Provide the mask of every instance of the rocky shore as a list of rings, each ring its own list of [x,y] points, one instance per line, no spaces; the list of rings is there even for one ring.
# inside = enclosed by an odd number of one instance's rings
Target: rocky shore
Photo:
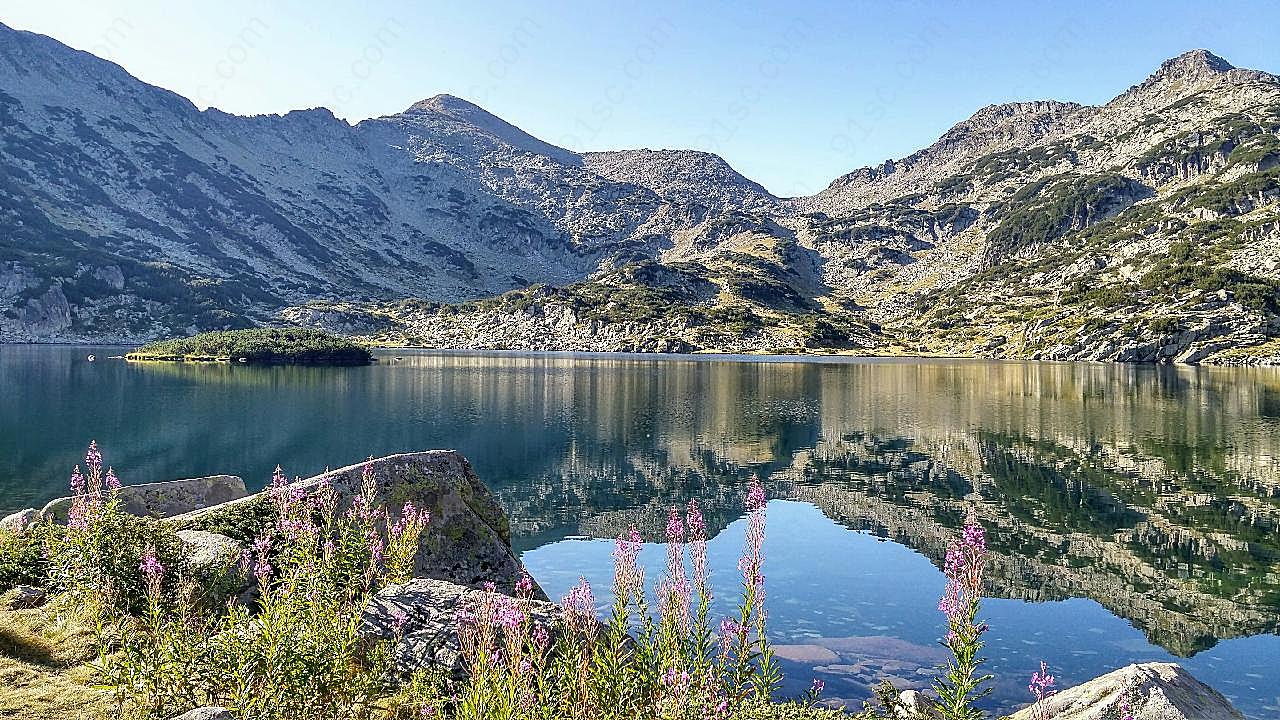
[[[430,513],[432,531],[424,535],[414,559],[414,580],[388,586],[369,601],[361,618],[360,634],[371,641],[393,640],[395,665],[406,677],[418,668],[439,668],[456,675],[463,673],[455,615],[489,583],[510,589],[523,574],[523,565],[512,549],[509,522],[496,498],[478,478],[466,458],[453,451],[427,451],[380,458],[294,482],[284,490],[302,499],[325,488],[336,490],[340,506],[349,506],[359,491],[367,467],[376,481],[376,497],[389,505],[409,502]],[[125,487],[120,494],[126,512],[170,524],[177,530],[191,567],[213,567],[237,556],[266,529],[272,501],[267,493],[249,494],[239,477],[223,475]],[[1115,717],[1124,702],[1137,720],[1243,720],[1228,700],[1172,663],[1131,665],[1060,693],[1038,710],[1024,709],[1013,716],[1014,720],[1088,720]],[[934,717],[928,690],[931,667],[941,661],[940,651],[888,638],[838,638],[807,645],[778,645],[778,658],[802,668],[865,674],[868,685],[889,678],[902,692],[905,717]],[[50,502],[42,509],[26,509],[0,520],[0,528],[11,529],[40,518],[64,519],[69,498]],[[534,624],[554,633],[562,611],[537,586],[530,617]],[[4,596],[6,611],[35,607],[45,601],[43,590],[16,587]],[[218,720],[231,717],[219,708],[200,708],[181,716],[181,720]],[[243,595],[252,591],[252,578],[243,576],[238,585],[224,589],[228,595]],[[828,703],[838,707],[845,702],[835,697]]]

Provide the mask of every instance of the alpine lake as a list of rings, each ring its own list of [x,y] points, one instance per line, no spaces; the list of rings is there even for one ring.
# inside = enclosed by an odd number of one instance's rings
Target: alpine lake
[[[261,489],[277,464],[300,477],[395,452],[451,447],[464,453],[510,515],[516,549],[546,593],[556,599],[583,576],[608,603],[614,538],[634,525],[647,541],[641,556],[652,588],[665,562],[663,536],[668,508],[699,500],[709,524],[714,622],[733,611],[740,581],[736,566],[745,528],[743,496],[750,477],[759,476],[769,496],[765,568],[770,633],[787,674],[784,691],[798,695],[816,677],[826,682],[825,698],[858,707],[883,677],[904,688],[927,688],[942,659],[941,559],[971,507],[984,526],[992,553],[982,619],[989,623],[986,666],[996,677],[987,706],[1004,713],[1028,702],[1027,677],[1046,660],[1063,688],[1133,662],[1174,661],[1219,690],[1252,719],[1280,716],[1280,369],[928,360],[379,351],[373,366],[340,368],[125,363],[122,347],[0,346],[0,515],[66,495],[66,479],[92,438],[127,485],[228,472]]]

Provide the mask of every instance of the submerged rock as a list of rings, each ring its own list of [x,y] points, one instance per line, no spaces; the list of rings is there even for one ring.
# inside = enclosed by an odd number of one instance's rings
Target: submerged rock
[[[430,520],[414,562],[413,577],[444,580],[475,588],[489,581],[504,589],[512,588],[523,572],[523,565],[512,550],[509,523],[496,498],[476,476],[469,462],[456,451],[430,451],[389,456],[350,466],[299,481],[290,487],[306,498],[327,482],[337,491],[340,507],[345,509],[359,493],[366,466],[375,480],[376,502],[384,504],[394,522],[406,501],[430,513]],[[260,493],[214,507],[202,509],[173,518],[171,522],[180,530],[202,530],[222,534],[245,543],[260,534],[275,522],[275,507],[268,494]],[[535,594],[543,598],[542,591],[535,587]]]
[[[1121,708],[1126,701],[1135,720],[1244,720],[1243,715],[1220,693],[1195,678],[1175,663],[1143,663],[1125,667],[1063,691],[1045,700],[1042,708],[1028,707],[1014,714],[1010,720],[1108,720],[1122,716]]]
[[[419,579],[402,584],[388,586],[371,599],[363,612],[359,632],[367,640],[394,642],[393,655],[397,671],[407,675],[418,669],[429,667],[441,668],[460,678],[464,670],[460,650],[458,616],[459,610],[475,611],[488,593],[441,580]],[[561,618],[561,608],[548,601],[529,600],[526,607],[533,628],[542,628],[552,637]],[[498,596],[503,602],[518,602],[513,598]]]
[[[166,518],[232,501],[249,495],[241,477],[229,475],[215,475],[204,477],[125,486],[120,489],[119,494],[122,510],[130,514],[141,517]],[[65,523],[72,501],[71,496],[51,500],[40,513],[43,518]]]

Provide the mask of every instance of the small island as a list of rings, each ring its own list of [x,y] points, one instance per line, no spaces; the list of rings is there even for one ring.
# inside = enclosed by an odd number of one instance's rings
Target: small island
[[[133,362],[200,362],[241,363],[263,365],[311,365],[346,366],[367,365],[374,359],[368,347],[349,339],[318,330],[306,328],[254,328],[250,329],[208,332],[189,337],[154,342],[125,354],[126,360]]]

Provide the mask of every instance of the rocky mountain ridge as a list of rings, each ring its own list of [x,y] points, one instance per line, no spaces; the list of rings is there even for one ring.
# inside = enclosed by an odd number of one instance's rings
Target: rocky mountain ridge
[[[438,94],[399,113],[350,125],[322,108],[253,118],[199,109],[178,95],[141,83],[117,66],[41,36],[0,26],[0,198],[0,341],[137,341],[198,330],[281,322],[319,325],[393,344],[484,348],[937,354],[1135,361],[1266,362],[1280,358],[1280,179],[1280,79],[1263,72],[1239,69],[1202,49],[1167,61],[1150,77],[1097,108],[1055,100],[987,106],[908,158],[853,171],[813,197],[779,199],[713,154],[689,150],[581,152],[548,144],[463,99]]]

